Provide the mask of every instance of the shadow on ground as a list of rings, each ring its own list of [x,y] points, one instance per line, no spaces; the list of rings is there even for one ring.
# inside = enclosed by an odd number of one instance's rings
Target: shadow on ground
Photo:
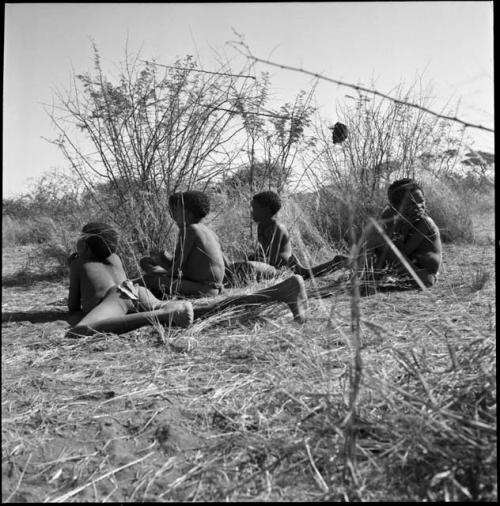
[[[67,275],[67,274],[64,268],[60,267],[48,272],[17,271],[14,273],[6,276],[2,276],[2,287],[26,286],[41,281],[62,281]]]
[[[64,311],[59,311],[49,310],[47,311],[2,312],[2,323],[21,322],[40,323],[44,323],[58,321],[64,321],[74,326],[82,317],[82,312],[75,312],[71,313]]]

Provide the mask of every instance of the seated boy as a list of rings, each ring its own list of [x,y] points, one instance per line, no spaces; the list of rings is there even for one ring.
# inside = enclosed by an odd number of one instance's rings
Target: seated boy
[[[253,220],[257,223],[258,249],[257,253],[249,256],[249,262],[236,262],[228,267],[229,275],[233,272],[235,277],[242,277],[240,273],[245,271],[255,274],[257,278],[262,277],[269,277],[276,274],[278,268],[288,267],[306,279],[312,276],[319,276],[333,271],[345,266],[347,258],[340,255],[335,256],[334,259],[314,267],[310,268],[303,267],[292,253],[289,235],[285,226],[277,221],[276,216],[281,207],[281,200],[275,192],[266,191],[254,195],[251,204],[251,212]]]
[[[180,193],[175,193],[169,197],[169,210],[173,219],[180,229],[173,258],[166,253],[162,253],[142,258],[139,265],[146,272],[142,277],[134,281],[145,286],[160,296],[176,294],[187,296],[213,296],[219,294],[223,287],[223,281],[225,269],[224,257],[219,240],[216,234],[204,224],[199,222],[210,212],[210,203],[208,198],[204,193],[196,191],[188,191]]]
[[[433,286],[436,282],[438,273],[442,260],[442,248],[439,229],[427,212],[422,188],[412,179],[402,179],[393,182],[388,189],[389,208],[385,208],[385,219],[384,230],[400,253],[403,258],[408,262],[425,286]],[[404,266],[399,256],[395,253],[378,233],[374,233],[369,236],[366,247],[367,251],[375,257],[377,268],[388,266],[393,269],[396,274],[403,274],[408,270]]]
[[[110,226],[103,223],[87,223],[82,230],[82,235],[77,242],[77,252],[69,256],[70,278],[68,305],[69,311],[83,311],[84,318],[68,332],[70,336],[87,335],[96,331],[122,333],[156,322],[188,326],[192,323],[193,317],[192,305],[188,301],[163,302],[158,300],[146,288],[133,285],[127,278],[120,258],[116,253],[118,241],[118,233]]]

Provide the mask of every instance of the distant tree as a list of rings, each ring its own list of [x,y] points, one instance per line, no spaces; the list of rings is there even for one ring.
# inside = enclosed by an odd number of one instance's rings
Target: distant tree
[[[235,171],[225,179],[223,184],[226,191],[235,192],[241,192],[248,195],[252,193],[267,190],[271,190],[279,192],[282,190],[282,183],[283,173],[287,170],[278,165],[273,166],[268,163],[255,160],[253,166],[245,165]]]

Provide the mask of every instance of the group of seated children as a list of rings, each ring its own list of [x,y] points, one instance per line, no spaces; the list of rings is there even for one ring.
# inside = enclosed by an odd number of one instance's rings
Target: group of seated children
[[[160,264],[153,264],[153,258],[142,259],[140,263],[150,271],[136,280],[128,279],[120,258],[116,253],[118,246],[118,232],[112,227],[103,223],[89,223],[83,227],[81,236],[77,242],[77,252],[69,257],[70,279],[68,305],[69,311],[82,311],[83,319],[69,331],[68,335],[75,337],[100,332],[124,333],[155,322],[187,327],[195,319],[234,307],[279,302],[287,304],[297,322],[301,323],[305,321],[307,298],[304,282],[300,276],[294,274],[282,282],[251,294],[227,298],[217,302],[194,306],[190,301],[162,301],[154,295],[164,296],[167,292],[173,295],[208,297],[220,293],[225,269],[225,260],[216,234],[199,221],[210,211],[208,198],[201,192],[192,191],[173,194],[169,200],[169,208],[173,218],[179,228],[179,235],[173,259],[164,254],[154,257]]]
[[[258,225],[258,252],[243,262],[230,263],[224,255],[217,235],[201,221],[210,211],[210,201],[204,193],[195,190],[172,194],[169,199],[169,212],[180,230],[173,257],[161,251],[140,260],[144,275],[134,280],[128,279],[117,251],[119,238],[116,230],[107,224],[91,223],[84,226],[77,244],[77,252],[70,256],[70,283],[68,305],[70,311],[83,311],[83,319],[68,332],[73,336],[87,335],[97,332],[123,333],[156,322],[188,327],[195,319],[233,307],[272,302],[282,302],[288,305],[296,321],[305,322],[307,296],[303,279],[322,275],[348,265],[348,257],[337,255],[331,260],[311,268],[303,267],[292,253],[288,231],[275,217],[282,204],[277,194],[269,191],[257,194],[251,199],[252,217]],[[396,180],[388,189],[389,205],[381,215],[385,234],[390,237],[401,255],[395,254],[381,235],[374,233],[369,236],[364,252],[373,257],[376,266],[390,266],[400,273],[406,269],[401,261],[400,255],[409,263],[426,286],[434,285],[441,260],[441,245],[439,231],[433,220],[427,215],[422,190],[412,179]],[[252,276],[257,279],[273,277],[282,268],[289,268],[294,274],[283,282],[248,295],[227,298],[217,302],[194,305],[187,300],[160,300],[177,295],[188,297],[210,297],[220,294],[224,286],[233,286],[236,281],[243,282]]]

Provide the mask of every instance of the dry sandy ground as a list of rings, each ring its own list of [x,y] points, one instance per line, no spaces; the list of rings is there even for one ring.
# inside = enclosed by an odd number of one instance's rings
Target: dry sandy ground
[[[165,346],[158,332],[150,329],[140,329],[122,337],[102,336],[81,341],[65,339],[64,332],[68,325],[65,309],[66,283],[44,279],[43,269],[26,276],[12,276],[21,269],[30,270],[31,248],[5,248],[3,252],[2,331],[2,501],[122,501],[208,499],[221,497],[216,489],[208,492],[210,479],[204,474],[204,489],[207,495],[198,494],[197,475],[213,455],[217,459],[220,437],[234,432],[232,416],[202,409],[203,396],[221,399],[228,391],[216,388],[218,370],[210,371],[207,362],[215,354],[221,354],[241,382],[252,366],[244,357],[257,360],[257,353],[248,347],[237,352],[220,343],[246,333],[245,325],[236,325],[228,335],[224,327],[198,328],[200,351],[191,351],[189,346],[176,347],[175,342],[182,342],[182,330],[168,335],[170,346]],[[426,311],[432,321],[439,321],[441,311],[448,313],[456,305],[455,324],[464,329],[473,327],[478,334],[491,332],[495,325],[494,246],[446,246],[444,267],[439,286],[435,290],[435,306],[416,293],[380,294],[366,298],[362,313],[375,324],[407,327],[413,316],[420,318]],[[319,335],[327,322],[319,303],[311,303],[309,333]],[[349,299],[338,299],[337,311],[349,315]],[[475,294],[470,285],[482,275],[486,284]],[[289,315],[283,310],[278,317],[291,328]],[[374,350],[381,353],[380,343],[373,342]],[[270,323],[266,328],[270,336],[274,328]],[[389,316],[383,312],[389,307],[394,308]],[[294,326],[289,334],[299,337]],[[465,300],[468,305],[467,313],[462,309]],[[213,352],[208,348],[213,337]],[[197,340],[191,331],[190,340]]]

